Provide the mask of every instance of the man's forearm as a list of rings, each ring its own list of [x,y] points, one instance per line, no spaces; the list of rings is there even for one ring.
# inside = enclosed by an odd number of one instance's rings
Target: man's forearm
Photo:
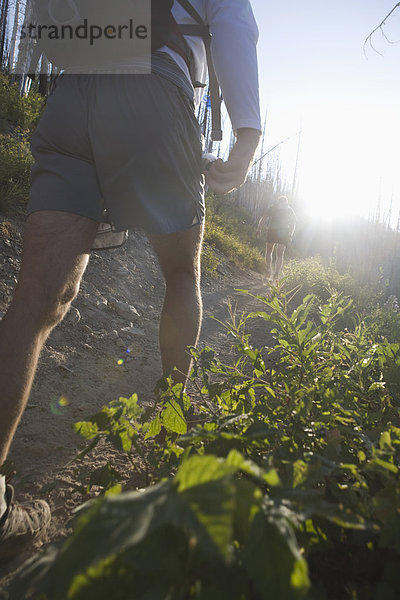
[[[245,128],[239,128],[236,132],[236,136],[238,140],[240,139],[246,141],[250,144],[254,144],[254,151],[257,147],[261,136],[261,132],[257,129],[247,127]]]
[[[255,152],[257,148],[261,134],[259,130],[251,128],[239,128],[236,133],[237,139],[226,162],[219,160],[212,164],[206,175],[207,182],[210,188],[215,192],[219,194],[225,194],[241,186],[245,181],[253,160]]]

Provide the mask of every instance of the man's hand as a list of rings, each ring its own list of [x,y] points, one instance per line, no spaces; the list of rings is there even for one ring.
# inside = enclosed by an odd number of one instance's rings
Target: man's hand
[[[261,135],[258,130],[250,128],[241,128],[237,130],[237,139],[226,162],[219,159],[213,163],[206,173],[206,181],[211,190],[218,194],[226,194],[240,187],[245,181],[253,160],[256,149]]]

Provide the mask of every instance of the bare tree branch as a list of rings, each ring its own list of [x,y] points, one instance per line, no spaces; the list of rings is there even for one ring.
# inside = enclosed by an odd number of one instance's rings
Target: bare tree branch
[[[389,40],[384,31],[384,27],[386,23],[389,18],[396,10],[396,9],[400,7],[400,2],[397,2],[396,4],[384,18],[381,22],[367,37],[364,42],[363,49],[366,55],[365,49],[368,44],[373,50],[379,54],[382,54],[374,48],[372,41],[374,34],[378,31],[380,31],[382,35],[387,42],[393,44],[398,42]]]
[[[302,131],[300,130],[294,134],[288,137],[287,137],[272,147],[262,154],[258,159],[253,162],[253,166],[263,159],[263,158],[269,154],[274,150],[286,142],[300,135],[301,135]]]

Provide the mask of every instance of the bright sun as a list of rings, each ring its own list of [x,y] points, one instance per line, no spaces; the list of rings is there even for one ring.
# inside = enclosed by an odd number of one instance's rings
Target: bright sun
[[[388,139],[384,137],[384,129],[381,125],[372,128],[367,116],[359,109],[349,108],[346,114],[342,111],[336,120],[331,116],[335,114],[332,106],[320,110],[307,122],[303,124],[303,135],[299,158],[298,179],[301,198],[312,214],[325,219],[331,219],[335,217],[345,217],[355,214],[366,216],[373,213],[380,201],[382,210],[386,210],[394,191],[398,192],[398,182],[393,181],[393,173],[398,172],[394,162],[390,164],[387,159]],[[371,150],[379,148],[383,143],[385,148],[385,159],[380,162]],[[393,146],[391,156],[398,157],[399,145],[397,138],[390,142]]]

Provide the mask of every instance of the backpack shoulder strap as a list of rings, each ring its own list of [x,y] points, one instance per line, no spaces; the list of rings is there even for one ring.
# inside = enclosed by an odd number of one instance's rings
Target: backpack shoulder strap
[[[200,25],[205,26],[205,25],[204,21],[200,15],[188,0],[176,0],[193,19],[194,20]]]
[[[221,116],[221,100],[218,80],[216,75],[211,53],[211,34],[208,26],[197,11],[188,0],[176,0],[182,7],[192,18],[197,23],[193,24],[180,24],[179,27],[182,35],[202,37],[205,45],[209,79],[209,88],[211,105],[212,119],[212,131],[211,136],[213,141],[218,141],[222,140]]]

